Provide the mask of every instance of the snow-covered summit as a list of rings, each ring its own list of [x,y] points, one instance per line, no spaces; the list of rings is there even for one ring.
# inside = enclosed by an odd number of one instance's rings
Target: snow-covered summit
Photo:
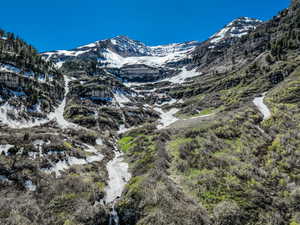
[[[147,46],[143,43],[139,41],[133,40],[126,36],[118,36],[108,40],[112,43],[113,47],[117,48],[118,49],[120,54],[127,52],[128,56],[157,56],[164,57],[171,53],[182,52],[186,52],[193,49],[198,45],[199,45],[199,42],[195,41],[186,42],[182,43],[177,43],[164,45],[152,46]]]
[[[116,37],[109,39],[97,41],[71,50],[60,50],[42,53],[42,54],[47,60],[51,59],[57,63],[57,65],[61,65],[65,61],[69,59],[86,57],[91,58],[96,58],[101,65],[105,65],[105,67],[112,67],[119,68],[125,65],[144,64],[150,66],[161,66],[166,63],[175,62],[188,56],[200,43],[195,41],[165,45],[153,46],[148,46],[141,42],[131,39],[126,36],[116,36]]]
[[[209,40],[210,43],[215,44],[233,38],[238,38],[248,34],[251,30],[257,29],[255,28],[263,22],[260,20],[255,19],[247,17],[241,17],[239,18],[234,20],[218,32],[212,36]]]
[[[48,58],[63,57],[74,57],[82,55],[96,50],[100,50],[104,51],[106,50],[110,50],[124,57],[139,56],[165,56],[170,53],[181,52],[185,52],[189,51],[193,49],[201,43],[195,41],[156,46],[147,46],[143,43],[139,41],[134,40],[126,36],[116,36],[116,37],[109,39],[97,41],[83,46],[81,46],[71,50],[59,50],[47,52],[41,54]]]
[[[107,47],[114,51],[122,56],[147,56],[151,55],[151,52],[149,48],[143,43],[139,41],[134,40],[126,36],[124,36],[120,35],[113,38],[106,40],[110,42],[110,43]]]

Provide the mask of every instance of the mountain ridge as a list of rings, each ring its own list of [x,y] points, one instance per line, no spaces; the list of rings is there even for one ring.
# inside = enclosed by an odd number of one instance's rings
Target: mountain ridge
[[[38,57],[26,44],[23,48],[13,47],[6,38],[19,42],[7,34],[3,40],[5,47],[0,53],[0,223],[6,225],[143,225],[147,224],[160,225],[296,225],[300,224],[299,202],[300,185],[299,172],[300,150],[299,133],[300,109],[300,0],[293,0],[293,4],[280,12],[269,21],[258,23],[256,29],[241,21],[251,21],[247,18],[235,20],[237,24],[248,27],[246,35],[243,28],[237,30],[230,24],[226,26],[228,33],[220,31],[224,38],[219,42],[210,43],[210,39],[194,47],[195,43],[150,47],[126,37],[118,37],[82,46],[71,51],[62,50],[62,55]],[[6,53],[13,49],[14,57]],[[53,62],[60,68],[55,69]]]
[[[176,52],[176,47],[179,48],[183,46],[187,47],[187,48],[200,45],[203,42],[193,41],[188,41],[180,43],[175,43],[160,45],[152,46],[148,46],[141,42],[142,41],[137,41],[132,39],[127,36],[121,35],[112,38],[101,40],[96,41],[91,43],[68,50],[58,50],[43,52],[40,54],[50,58],[52,54],[55,54],[63,56],[71,52],[75,55],[72,56],[77,56],[84,53],[84,49],[100,47],[102,43],[110,42],[114,46],[121,48],[125,45],[132,47],[133,46],[134,50],[132,55],[124,55],[127,56],[160,56],[164,54],[159,54],[160,50],[163,53],[163,49],[170,49]],[[240,33],[239,36],[240,37],[247,34],[251,30],[255,28],[255,26],[262,22],[261,20],[254,19],[247,17],[241,17],[234,20],[228,24],[225,28],[229,26],[233,29],[239,29],[235,25],[239,23],[244,23],[245,28],[242,28],[244,33]],[[217,35],[217,34],[221,32],[224,28],[208,39],[212,42],[213,37]],[[253,26],[249,27],[250,23]],[[133,53],[138,53],[136,55]],[[158,54],[155,53],[158,52]]]

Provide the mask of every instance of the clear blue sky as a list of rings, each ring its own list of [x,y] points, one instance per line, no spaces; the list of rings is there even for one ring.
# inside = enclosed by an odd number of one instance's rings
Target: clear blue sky
[[[243,16],[253,17],[264,20],[268,20],[279,11],[284,8],[288,7],[290,0],[253,0],[249,1],[237,0],[104,0],[12,0],[1,2],[0,25],[1,28],[15,33],[37,48],[40,51],[60,49],[69,49],[98,40],[109,38],[118,35],[126,35],[134,39],[139,40],[149,45],[155,45],[194,40],[204,40],[232,20],[238,17]]]

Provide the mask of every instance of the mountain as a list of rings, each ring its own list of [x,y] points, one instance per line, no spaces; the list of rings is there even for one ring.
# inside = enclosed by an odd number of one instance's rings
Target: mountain
[[[0,108],[0,223],[6,225],[68,224],[135,225],[149,224],[162,225],[176,224],[223,225],[295,225],[300,224],[299,207],[299,175],[300,67],[300,0],[293,0],[289,8],[283,10],[270,20],[263,22],[245,17],[236,19],[204,42],[190,42],[152,47],[123,36],[102,40],[73,49],[48,52],[38,55],[32,47],[10,33],[5,33],[0,40]]]
[[[47,114],[54,110],[53,106],[57,105],[63,96],[64,88],[59,82],[63,80],[63,76],[56,70],[51,62],[47,62],[39,55],[33,47],[11,33],[1,30],[0,35],[0,71],[1,75],[0,104],[0,119],[3,124],[10,125],[16,127],[21,127],[26,124],[36,125],[46,120]]]
[[[133,40],[125,36],[118,36],[111,39],[97,41],[93,43],[70,50],[61,50],[50,52],[46,52],[41,54],[47,59],[51,59],[55,61],[59,62],[76,58],[80,58],[91,57],[99,58],[98,61],[109,66],[110,63],[114,63],[117,67],[121,66],[118,61],[129,59],[127,63],[126,61],[122,64],[136,64],[146,62],[142,57],[151,57],[156,58],[161,57],[161,60],[156,60],[158,64],[165,63],[168,61],[174,60],[181,55],[185,53],[189,52],[198,45],[201,44],[194,41],[190,42],[160,46],[154,46],[150,47],[138,41]],[[168,58],[162,58],[172,54],[175,56]]]
[[[191,53],[199,46],[203,46],[203,43],[194,41],[182,43],[159,46],[147,46],[141,42],[133,40],[125,36],[118,36],[111,39],[98,41],[70,50],[61,50],[42,53],[42,56],[47,60],[53,60],[60,68],[64,63],[69,64],[75,60],[84,60],[86,59],[93,60],[98,67],[106,69],[111,73],[122,79],[133,82],[143,82],[156,81],[164,78],[171,77],[178,74],[177,68],[187,66],[191,59]],[[256,28],[262,21],[243,17],[233,21],[207,41],[211,44],[210,48],[226,43],[230,44],[229,41],[233,42]]]
[[[209,40],[210,43],[215,44],[225,42],[229,40],[231,40],[235,38],[240,38],[243,36],[256,29],[256,27],[263,23],[262,21],[255,19],[247,17],[242,17],[233,21],[227,25],[221,30],[212,36]]]

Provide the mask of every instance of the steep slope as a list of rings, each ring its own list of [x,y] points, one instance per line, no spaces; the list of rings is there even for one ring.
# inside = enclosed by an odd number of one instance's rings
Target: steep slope
[[[63,79],[62,75],[56,70],[51,62],[46,62],[39,56],[34,48],[23,41],[19,38],[14,36],[14,34],[1,31],[0,36],[0,112],[0,122],[2,126],[5,125],[13,127],[19,127],[33,126],[41,123],[54,108],[62,98],[64,90],[60,83]]]
[[[0,224],[18,224],[22,225],[43,224],[70,224],[74,218],[81,223],[96,224],[108,224],[110,215],[109,204],[104,205],[104,197],[112,192],[109,183],[110,179],[114,180],[110,170],[115,170],[115,162],[111,167],[107,166],[108,162],[118,159],[117,166],[121,167],[126,174],[128,165],[121,162],[114,146],[115,140],[113,129],[101,130],[101,126],[97,122],[91,126],[92,130],[71,122],[68,117],[68,112],[66,105],[71,102],[74,90],[71,85],[76,78],[66,75],[62,75],[51,62],[47,62],[38,55],[33,48],[11,34],[3,33],[0,42],[2,47],[0,57],[1,62],[0,81],[1,100],[0,119],[1,124],[0,135],[0,191],[1,201]],[[88,84],[86,88],[76,99],[82,96],[88,99],[90,90]],[[116,82],[115,92],[122,91],[122,84]],[[120,93],[116,98],[119,100],[115,105],[125,102]],[[90,81],[89,85],[97,85]],[[106,79],[103,85],[108,85]],[[123,187],[117,189],[121,192]],[[84,109],[83,105],[80,110]]]
[[[248,224],[288,225],[300,223],[299,212],[297,207],[299,187],[299,182],[295,175],[299,173],[297,164],[299,144],[297,136],[299,132],[299,59],[299,29],[300,1],[294,1],[291,7],[281,12],[271,20],[262,24],[258,28],[235,43],[218,46],[219,54],[204,45],[195,50],[194,61],[202,75],[184,86],[176,89],[170,89],[177,98],[183,97],[184,102],[171,105],[167,108],[182,108],[177,115],[186,119],[158,132],[152,125],[127,132],[118,143],[127,156],[132,169],[133,177],[118,206],[124,224]],[[217,71],[221,65],[225,66],[223,71]],[[203,119],[198,117],[205,114],[209,115]],[[195,200],[187,202],[187,198]],[[136,212],[133,217],[132,212]],[[195,206],[199,207],[196,211]]]
[[[174,64],[180,63],[188,59],[187,54],[201,43],[195,42],[191,42],[161,46],[149,47],[138,41],[135,41],[124,36],[118,36],[114,38],[96,42],[67,51],[66,50],[62,50],[51,52],[47,52],[42,54],[45,59],[55,61],[59,68],[63,63],[67,68],[68,65],[77,60],[85,61],[85,59],[92,60],[96,67],[106,68],[109,72],[120,78],[132,81],[154,81],[171,75],[175,73]]]
[[[269,21],[263,22],[244,17],[237,19],[203,43],[191,42],[163,46],[151,47],[122,36],[89,44],[72,50],[43,53],[44,60],[34,66],[50,64],[40,72],[27,62],[24,69],[19,65],[6,61],[2,71],[10,71],[6,77],[22,76],[31,70],[36,74],[43,73],[49,74],[58,72],[52,83],[57,82],[60,88],[47,90],[47,96],[57,104],[44,116],[53,122],[28,128],[16,129],[6,126],[0,130],[0,224],[29,225],[33,224],[58,225],[74,224],[167,225],[171,224],[234,225],[299,225],[299,142],[299,100],[300,0],[294,0],[291,6]],[[45,82],[37,75],[35,87]],[[51,60],[60,68],[59,73],[51,64]],[[15,96],[20,94],[17,89],[11,89]]]
[[[240,38],[243,36],[256,29],[256,27],[262,23],[262,21],[255,19],[247,17],[242,17],[233,21],[227,25],[220,31],[212,36],[208,41],[212,44],[216,44],[215,45],[224,43],[229,41],[233,42],[235,38]]]

